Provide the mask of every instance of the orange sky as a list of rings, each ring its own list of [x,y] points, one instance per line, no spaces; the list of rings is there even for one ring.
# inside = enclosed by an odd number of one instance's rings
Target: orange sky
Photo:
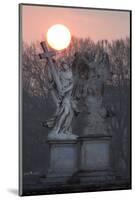
[[[22,11],[22,19],[23,41],[29,43],[33,42],[37,40],[43,40],[49,27],[55,24],[63,24],[68,27],[72,35],[79,37],[84,37],[82,38],[89,37],[95,41],[102,39],[106,39],[111,40],[120,38],[124,38],[130,34],[130,13],[127,11],[113,11],[85,9],[63,8],[54,7],[38,6],[29,6],[24,5]]]

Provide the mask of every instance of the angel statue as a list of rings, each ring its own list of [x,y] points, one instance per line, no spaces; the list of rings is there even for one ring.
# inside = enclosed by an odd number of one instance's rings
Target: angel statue
[[[49,119],[44,123],[47,127],[51,129],[50,133],[48,135],[48,139],[75,139],[78,137],[72,133],[72,129],[71,125],[73,118],[74,114],[77,113],[77,109],[76,102],[72,95],[73,87],[73,74],[71,69],[63,59],[61,62],[61,66],[58,66],[55,60],[49,57],[53,55],[48,51],[44,41],[44,43],[40,43],[45,53],[44,54],[40,54],[40,58],[47,58],[47,62],[48,62],[47,66],[48,76],[48,86],[53,98],[56,105],[56,110],[52,117]]]
[[[107,117],[111,115],[108,115],[109,112],[105,107],[103,103],[104,89],[104,87],[107,82],[107,81],[111,80],[111,73],[109,67],[109,59],[107,53],[105,52],[101,49],[96,54],[91,56],[89,61],[84,55],[76,55],[75,59],[73,63],[74,70],[76,75],[79,75],[79,84],[77,80],[77,82],[75,92],[76,94],[73,96],[78,96],[82,98],[83,98],[83,102],[85,115],[85,121],[87,125],[85,127],[82,134],[85,135],[100,135],[100,134],[104,135],[108,135],[109,131],[109,126]]]

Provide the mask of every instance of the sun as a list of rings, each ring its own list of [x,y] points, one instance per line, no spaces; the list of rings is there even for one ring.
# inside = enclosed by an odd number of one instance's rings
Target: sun
[[[61,24],[56,24],[52,26],[48,29],[46,37],[47,37],[47,41],[49,45],[53,48],[57,50],[62,50],[66,48],[67,48],[70,43],[71,39],[71,35],[69,29],[65,26]]]

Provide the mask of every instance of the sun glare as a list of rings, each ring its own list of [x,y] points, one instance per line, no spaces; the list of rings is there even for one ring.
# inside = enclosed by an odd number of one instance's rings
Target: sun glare
[[[47,34],[47,36],[46,34],[48,44],[53,48],[57,50],[61,50],[67,48],[70,43],[71,39],[71,35],[69,29],[65,26],[61,24],[57,24],[52,26],[48,29]]]

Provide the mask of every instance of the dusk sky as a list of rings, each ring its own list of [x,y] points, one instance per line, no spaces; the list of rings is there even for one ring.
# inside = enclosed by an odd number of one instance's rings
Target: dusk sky
[[[22,15],[22,23],[23,37],[23,41],[29,43],[42,40],[46,35],[48,28],[55,24],[62,24],[66,26],[70,30],[71,34],[77,37],[84,37],[82,38],[89,37],[95,41],[102,39],[108,39],[109,41],[120,38],[124,38],[130,35],[130,13],[126,11],[116,11],[96,10],[86,9],[64,8],[52,7],[36,6],[23,6]]]

